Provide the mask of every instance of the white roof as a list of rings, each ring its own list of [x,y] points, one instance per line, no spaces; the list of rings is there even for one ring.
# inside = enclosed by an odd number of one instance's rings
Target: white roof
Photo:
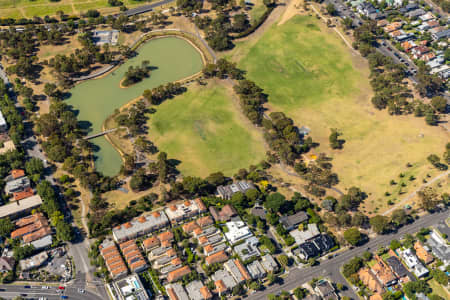
[[[226,223],[226,227],[228,228],[228,232],[225,233],[226,238],[230,241],[231,245],[243,239],[253,236],[253,235],[249,228],[244,222],[240,220],[235,220],[237,221],[230,221]]]
[[[0,126],[6,126],[7,124],[7,123],[0,109]]]

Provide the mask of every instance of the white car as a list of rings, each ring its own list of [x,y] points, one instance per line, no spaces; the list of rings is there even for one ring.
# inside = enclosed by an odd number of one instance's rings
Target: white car
[[[79,293],[84,294],[85,292],[85,290],[80,288],[78,290]]]
[[[42,286],[42,289],[49,289],[49,286]]]

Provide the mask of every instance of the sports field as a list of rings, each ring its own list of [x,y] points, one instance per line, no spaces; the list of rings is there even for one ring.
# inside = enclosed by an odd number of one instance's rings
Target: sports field
[[[213,172],[221,171],[228,175],[233,175],[239,168],[246,168],[251,164],[258,164],[264,157],[265,151],[262,136],[238,111],[239,107],[232,99],[232,92],[220,83],[209,81],[208,86],[190,85],[186,93],[167,101],[156,107],[157,112],[150,116],[149,127],[149,139],[153,141],[161,151],[167,152],[169,157],[179,159],[182,163],[177,167],[185,175],[206,176]]]
[[[427,126],[423,119],[406,116],[397,117],[391,116],[385,111],[376,111],[370,102],[371,94],[368,78],[369,71],[365,60],[348,48],[337,34],[314,17],[304,16],[296,16],[282,25],[275,24],[265,32],[259,40],[241,42],[228,56],[239,62],[239,66],[248,72],[248,78],[258,83],[269,95],[268,108],[285,112],[292,117],[298,126],[306,126],[310,128],[313,139],[322,145],[315,152],[324,152],[333,157],[334,170],[338,173],[341,181],[338,187],[342,190],[354,185],[360,187],[370,195],[364,207],[367,212],[382,211],[387,207],[387,201],[400,201],[403,197],[397,194],[385,198],[384,193],[388,190],[395,190],[389,183],[392,178],[398,181],[400,173],[417,176],[416,181],[407,184],[402,190],[401,195],[406,194],[421,182],[427,173],[436,174],[425,160],[430,153],[442,154],[450,135],[441,128]],[[328,141],[331,127],[341,130],[346,141],[343,151],[330,150]],[[411,163],[414,167],[407,168],[406,163]]]
[[[47,15],[51,16],[56,15],[58,11],[62,11],[68,15],[79,15],[90,9],[96,9],[105,13],[111,13],[120,11],[118,7],[112,7],[109,5],[107,0],[62,0],[57,2],[53,2],[49,0],[0,0],[0,17],[5,18],[9,17],[12,18],[21,18],[25,17],[30,18],[34,16],[42,17]],[[127,8],[129,8],[145,4],[152,1],[121,0]]]

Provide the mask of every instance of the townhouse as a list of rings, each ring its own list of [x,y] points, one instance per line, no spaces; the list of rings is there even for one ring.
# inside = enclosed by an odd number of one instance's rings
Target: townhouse
[[[148,266],[137,245],[135,240],[128,240],[128,241],[121,243],[119,246],[127,263],[130,270],[131,271],[137,273],[145,270],[149,267]]]
[[[128,240],[137,238],[138,237],[152,232],[165,227],[169,224],[169,220],[163,211],[155,211],[150,214],[145,216],[141,216],[131,221],[113,228],[112,231],[114,239],[119,243],[124,242]]]
[[[127,268],[114,241],[107,239],[105,239],[99,247],[100,252],[105,262],[107,268],[110,273],[112,278],[115,279],[122,277],[128,274]]]
[[[182,277],[187,275],[191,273],[191,269],[187,266],[184,266],[182,267],[170,272],[167,276],[167,279],[169,283],[177,281],[181,279]]]
[[[178,203],[170,205],[169,207],[164,210],[171,223],[174,224],[178,223],[183,220],[205,212],[207,211],[206,207],[203,202],[200,199],[188,200]]]

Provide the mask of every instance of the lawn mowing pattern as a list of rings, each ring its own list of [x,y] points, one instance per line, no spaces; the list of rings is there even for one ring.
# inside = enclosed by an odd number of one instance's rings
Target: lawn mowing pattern
[[[269,95],[268,107],[274,110],[284,112],[295,121],[298,126],[307,126],[312,129],[311,137],[322,145],[315,152],[324,152],[333,157],[334,170],[338,173],[341,182],[338,187],[342,190],[351,186],[358,186],[368,193],[369,197],[363,209],[370,213],[380,212],[387,208],[387,200],[399,201],[419,184],[427,173],[434,173],[425,157],[432,153],[441,154],[450,135],[438,127],[427,126],[422,118],[415,118],[411,116],[390,116],[387,112],[375,110],[370,102],[372,94],[368,78],[368,70],[366,62],[352,53],[338,36],[314,17],[297,16],[282,25],[273,24],[256,43],[248,42],[240,42],[228,56],[238,61],[239,66],[248,72],[247,78],[253,80]],[[385,191],[395,190],[388,182],[394,178],[397,182],[400,172],[417,177],[416,181],[403,188],[402,195],[383,196]],[[337,128],[343,132],[346,142],[342,151],[334,151],[330,149],[328,139],[331,128]],[[411,169],[405,166],[408,162],[414,165]]]
[[[169,158],[181,159],[181,163],[178,167],[184,175],[206,176],[213,172],[221,171],[227,175],[231,175],[241,168],[246,168],[251,164],[256,164],[264,158],[264,149],[262,137],[250,124],[246,124],[240,119],[235,107],[231,101],[229,93],[224,87],[217,83],[209,83],[208,86],[189,86],[188,91],[184,94],[166,102],[156,107],[157,112],[150,116],[149,127],[149,139],[153,141],[161,151],[167,151]]]

